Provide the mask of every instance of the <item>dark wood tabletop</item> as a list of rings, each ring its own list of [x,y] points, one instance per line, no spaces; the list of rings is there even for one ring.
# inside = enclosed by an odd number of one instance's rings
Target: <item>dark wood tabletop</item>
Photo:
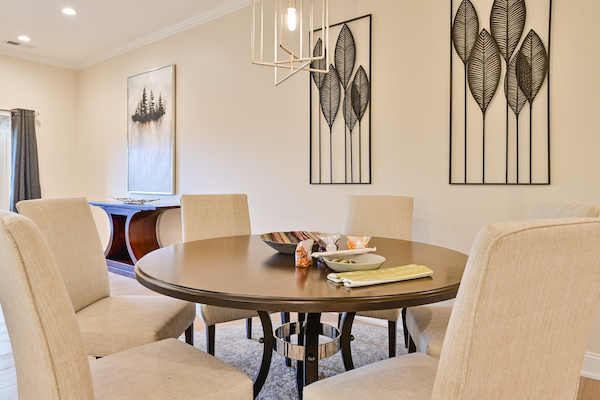
[[[465,254],[434,245],[392,239],[372,238],[368,247],[377,247],[376,253],[387,258],[381,268],[389,268],[413,263],[427,266],[434,271],[433,276],[409,281],[354,288],[348,288],[328,282],[326,275],[332,272],[324,263],[313,261],[313,266],[306,268],[295,268],[294,256],[278,253],[261,240],[258,235],[204,240],[178,244],[153,251],[137,261],[135,272],[137,280],[145,286],[160,293],[189,301],[219,306],[266,311],[281,311],[315,313],[326,312],[345,312],[397,308],[426,304],[455,298],[467,260]]]

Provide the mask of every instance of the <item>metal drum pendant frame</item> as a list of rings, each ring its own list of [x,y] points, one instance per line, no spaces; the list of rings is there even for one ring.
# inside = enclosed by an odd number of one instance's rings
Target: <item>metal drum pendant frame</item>
[[[264,61],[264,44],[265,40],[264,29],[264,4],[266,0],[260,1],[260,41],[258,45],[260,52],[260,56],[256,60],[256,42],[257,38],[256,31],[257,14],[256,9],[256,0],[252,0],[252,24],[251,41],[252,63],[257,65],[274,67],[275,84],[276,86],[285,81],[300,71],[306,71],[324,73],[329,73],[330,58],[329,51],[324,51],[321,56],[314,57],[312,51],[314,47],[314,0],[306,0],[310,2],[309,43],[308,57],[305,58],[303,44],[303,19],[304,15],[303,10],[304,0],[297,0],[299,4],[299,46],[300,50],[299,54],[295,54],[290,48],[283,43],[282,36],[282,32],[284,28],[284,8],[281,0],[274,0],[274,33],[273,37],[274,53],[274,61]],[[324,41],[325,49],[329,50],[329,0],[321,0],[322,4],[322,21],[321,25],[324,30]],[[311,68],[312,61],[326,59],[326,70]],[[278,59],[278,53],[279,47],[289,55],[289,59],[281,60]],[[288,74],[280,80],[278,77],[278,69],[281,68],[289,70]]]

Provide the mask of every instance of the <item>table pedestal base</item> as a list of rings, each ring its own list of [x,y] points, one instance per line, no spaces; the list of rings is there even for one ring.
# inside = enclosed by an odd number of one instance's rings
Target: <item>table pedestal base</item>
[[[300,399],[302,400],[303,388],[308,385],[318,380],[318,360],[328,357],[342,350],[342,357],[345,369],[349,370],[354,368],[351,356],[350,345],[351,337],[350,333],[355,313],[344,313],[341,322],[341,331],[335,327],[320,323],[321,313],[298,314],[298,322],[287,323],[278,328],[274,335],[269,313],[264,311],[258,312],[262,324],[264,335],[262,339],[264,344],[263,359],[259,370],[254,380],[254,397],[258,395],[266,380],[270,367],[273,350],[287,358],[297,360],[296,366],[297,370],[297,385]],[[318,344],[320,334],[334,339],[322,345]],[[298,334],[298,345],[292,344],[286,341],[290,336]]]

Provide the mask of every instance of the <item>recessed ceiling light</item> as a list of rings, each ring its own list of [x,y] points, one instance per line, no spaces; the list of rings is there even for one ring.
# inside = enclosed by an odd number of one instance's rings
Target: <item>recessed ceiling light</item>
[[[31,40],[28,36],[22,35],[17,37],[19,38],[18,39],[22,41],[26,41],[27,42]]]
[[[71,8],[63,8],[62,11],[65,14],[69,15],[73,15],[77,14],[77,11]]]

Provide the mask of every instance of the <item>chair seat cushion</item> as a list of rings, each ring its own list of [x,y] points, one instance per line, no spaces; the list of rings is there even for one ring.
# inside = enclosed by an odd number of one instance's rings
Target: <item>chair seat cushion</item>
[[[175,339],[168,339],[95,360],[90,363],[92,374],[95,397],[97,400],[106,399],[116,400],[121,399],[132,399],[157,400],[190,398],[225,399],[234,400],[238,399],[251,400],[253,396],[253,382],[246,375],[233,367],[193,347]]]
[[[435,359],[420,353],[412,353],[412,354],[391,358],[331,377],[319,381],[305,387],[303,393],[305,400],[358,399],[408,399],[412,400],[431,399],[438,363]]]
[[[407,308],[406,319],[406,323],[407,329],[415,344],[417,351],[424,353],[439,360],[446,332],[452,311],[452,307],[446,306],[420,306]]]
[[[207,326],[214,325],[218,323],[222,323],[232,321],[254,317],[258,317],[257,311],[231,308],[201,304],[197,304],[197,310],[198,314]]]
[[[87,354],[101,357],[160,340],[170,338],[177,338],[192,324],[195,318],[195,304],[164,296],[116,296],[104,298],[82,309],[76,313]]]
[[[364,316],[368,317],[381,319],[391,321],[398,321],[400,314],[400,309],[391,309],[387,310],[362,311],[357,312],[356,315],[360,316]]]

